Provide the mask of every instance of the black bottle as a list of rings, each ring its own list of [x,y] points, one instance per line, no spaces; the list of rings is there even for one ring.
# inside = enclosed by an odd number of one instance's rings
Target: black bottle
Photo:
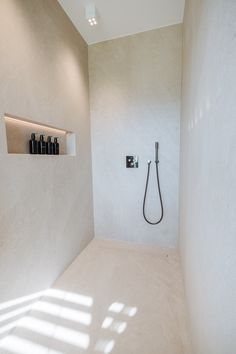
[[[46,154],[51,155],[53,154],[53,146],[52,139],[51,141],[52,136],[48,136],[47,138],[46,147]]]
[[[36,139],[36,133],[32,133],[31,135],[31,139],[29,141],[29,150],[30,154],[38,154],[38,143]]]
[[[40,139],[38,143],[38,153],[41,154],[46,154],[46,142],[44,140],[44,136],[42,133],[40,136]]]
[[[54,137],[53,150],[53,154],[55,155],[59,155],[59,147],[58,138],[56,137]]]

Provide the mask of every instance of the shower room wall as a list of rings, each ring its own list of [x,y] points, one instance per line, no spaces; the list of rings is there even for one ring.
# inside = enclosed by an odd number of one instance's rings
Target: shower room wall
[[[176,247],[178,235],[178,197],[179,175],[179,138],[180,116],[181,76],[182,25],[178,25],[171,26],[97,44],[89,46],[90,104],[91,115],[93,179],[95,226],[95,236],[99,238],[119,240],[172,247]],[[147,169],[147,159],[153,161],[150,179],[150,187],[147,199],[147,214],[152,221],[160,215],[160,208],[154,171],[154,141],[160,141],[160,179],[165,212],[163,222],[157,226],[150,226],[144,220],[142,214],[142,205]],[[134,154],[139,155],[139,169],[125,169],[125,156]]]
[[[89,103],[88,86],[88,55],[87,46],[56,0],[0,0],[0,7],[0,133],[0,304],[7,301],[17,299],[48,288],[60,274],[89,242],[93,236],[92,183],[91,172]],[[10,114],[74,132],[77,138],[77,156],[32,156],[28,154],[8,154],[4,118],[6,112]],[[1,321],[0,334],[2,326],[7,322]]]
[[[187,0],[184,20],[183,85],[181,128],[180,229],[180,245],[186,292],[195,354],[236,354],[236,214],[236,106],[235,102],[236,92],[236,0],[203,0]]]

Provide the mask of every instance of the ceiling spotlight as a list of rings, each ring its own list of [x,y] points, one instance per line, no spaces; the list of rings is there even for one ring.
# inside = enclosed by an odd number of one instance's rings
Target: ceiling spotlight
[[[87,5],[85,9],[86,14],[86,18],[91,26],[97,25],[98,21],[97,23],[97,14],[95,4],[91,3]]]

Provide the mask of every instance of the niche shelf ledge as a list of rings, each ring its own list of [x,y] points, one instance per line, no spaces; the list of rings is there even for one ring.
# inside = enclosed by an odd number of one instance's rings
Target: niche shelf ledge
[[[33,156],[47,157],[70,156],[76,156],[76,136],[74,132],[28,119],[15,116],[5,113],[3,118],[5,127],[6,137],[7,153],[13,155],[29,155],[29,141],[32,133],[43,134],[47,137],[47,136],[58,137],[59,142],[60,146],[60,155],[30,155]]]

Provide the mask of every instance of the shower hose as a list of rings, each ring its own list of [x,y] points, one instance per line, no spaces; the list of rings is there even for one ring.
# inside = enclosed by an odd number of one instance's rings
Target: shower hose
[[[159,224],[162,220],[164,215],[164,211],[162,198],[160,184],[159,175],[158,164],[159,162],[157,158],[155,162],[156,168],[156,173],[158,190],[160,202],[161,210],[161,214],[160,218],[156,221],[152,222],[147,218],[145,212],[145,208],[147,193],[149,181],[150,171],[151,161],[148,161],[148,168],[146,182],[144,197],[143,204],[143,215],[146,222],[151,225],[155,225]]]

